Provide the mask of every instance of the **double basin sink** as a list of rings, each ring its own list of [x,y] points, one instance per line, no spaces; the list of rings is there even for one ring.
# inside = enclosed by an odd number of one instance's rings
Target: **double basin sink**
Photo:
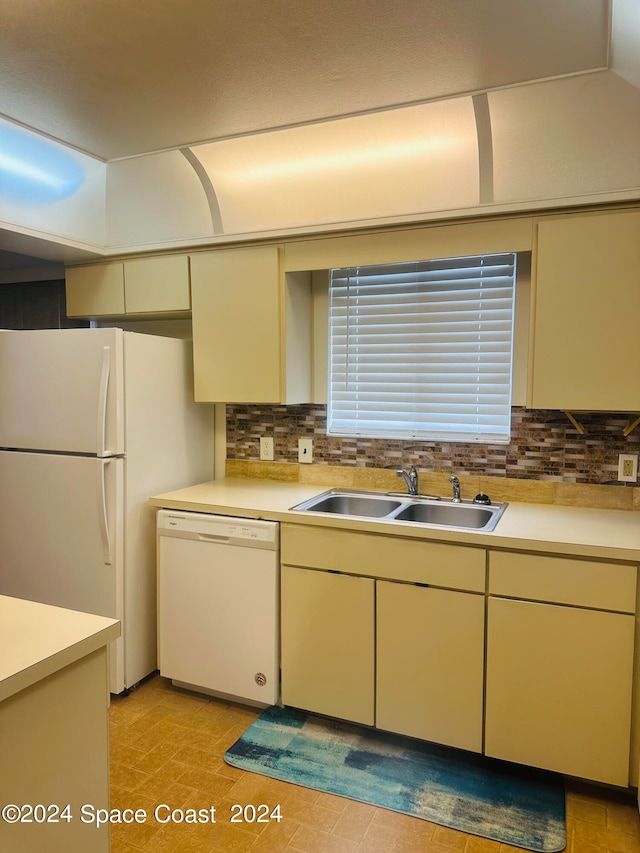
[[[401,495],[393,493],[382,493],[354,490],[332,489],[293,507],[292,510],[331,514],[356,518],[373,519],[395,522],[408,522],[462,529],[471,529],[486,532],[493,531],[508,503],[479,504],[468,500],[455,502],[450,499],[416,495]]]

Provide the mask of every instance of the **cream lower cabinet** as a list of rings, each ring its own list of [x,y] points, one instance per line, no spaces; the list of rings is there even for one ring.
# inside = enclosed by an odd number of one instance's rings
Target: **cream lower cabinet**
[[[351,576],[329,571],[282,566],[281,631],[282,702],[287,705],[473,751],[481,752],[484,654],[484,596]]]
[[[372,579],[294,567],[284,565],[281,577],[281,639],[282,703],[295,707],[368,725],[374,724],[374,653],[375,583]]]
[[[476,752],[482,752],[483,689],[484,675],[484,595],[406,584],[377,581],[377,649],[376,726],[383,729]]]
[[[488,589],[485,583],[487,552],[481,548],[313,526],[285,524],[281,526],[282,579],[282,700],[284,704],[471,751],[483,752],[488,756],[621,787],[637,784],[630,776],[630,742],[637,574],[637,565],[563,556],[488,550]]]
[[[284,704],[470,750],[482,750],[485,554],[483,549],[310,526],[283,524],[281,528],[282,568],[281,585],[281,642],[282,700]],[[461,592],[440,588],[448,585],[460,588]]]
[[[630,731],[635,619],[634,615],[636,566],[517,554],[490,554],[490,591],[522,597],[528,595],[544,600],[528,601],[492,595],[488,596],[485,753],[489,756],[623,787],[629,786]],[[589,607],[600,587],[602,601],[616,613]],[[581,584],[570,584],[571,579],[581,579]]]
[[[0,849],[5,853],[39,853],[43,851],[50,853],[107,853],[110,849],[110,828],[108,824],[97,827],[81,820],[80,811],[86,803],[95,810],[109,808],[108,675],[107,649],[103,647],[67,665],[0,702],[0,803],[31,804],[33,813],[27,822],[12,824],[0,820]],[[27,637],[19,638],[28,659],[32,648],[42,644],[42,634],[34,630],[33,647]],[[55,642],[51,640],[51,650],[60,648],[65,636],[62,619]],[[38,819],[36,809],[44,810],[52,822]],[[35,614],[47,626],[54,621],[47,615]],[[14,620],[9,617],[7,628],[13,640]],[[72,819],[65,819],[64,815],[71,813]]]

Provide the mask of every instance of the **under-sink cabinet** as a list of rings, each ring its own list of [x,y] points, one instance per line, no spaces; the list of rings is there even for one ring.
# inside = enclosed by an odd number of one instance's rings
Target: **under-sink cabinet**
[[[630,563],[502,550],[346,530],[284,523],[281,527],[281,695],[284,704],[503,759],[626,788],[630,782],[630,749],[637,567]]]
[[[493,757],[624,787],[629,784],[629,763],[636,590],[636,567],[632,565],[503,552],[490,552],[487,633],[485,753]]]
[[[482,752],[483,675],[484,665],[484,595],[387,581],[376,581],[377,638],[376,726],[383,729],[476,752]]]
[[[371,579],[283,565],[281,573],[281,642],[282,700],[284,704],[368,725],[374,725],[374,628],[375,582]]]
[[[336,530],[283,524],[281,530],[281,658],[282,700],[284,704],[478,752],[482,749],[485,553],[483,549]]]

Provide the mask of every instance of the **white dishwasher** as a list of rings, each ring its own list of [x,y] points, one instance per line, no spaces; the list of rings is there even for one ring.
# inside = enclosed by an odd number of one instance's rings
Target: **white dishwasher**
[[[277,704],[279,695],[279,523],[190,512],[159,510],[157,520],[158,544],[158,648],[160,673],[176,685],[262,705]]]

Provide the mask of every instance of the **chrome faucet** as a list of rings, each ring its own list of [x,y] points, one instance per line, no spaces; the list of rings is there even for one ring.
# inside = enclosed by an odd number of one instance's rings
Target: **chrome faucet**
[[[460,484],[459,479],[455,476],[450,476],[449,481],[453,486],[453,496],[452,500],[457,503],[461,502],[460,491]]]
[[[418,472],[414,465],[411,465],[408,473],[402,469],[397,470],[396,473],[398,477],[403,477],[406,483],[408,490],[408,494],[413,495],[418,495]]]

